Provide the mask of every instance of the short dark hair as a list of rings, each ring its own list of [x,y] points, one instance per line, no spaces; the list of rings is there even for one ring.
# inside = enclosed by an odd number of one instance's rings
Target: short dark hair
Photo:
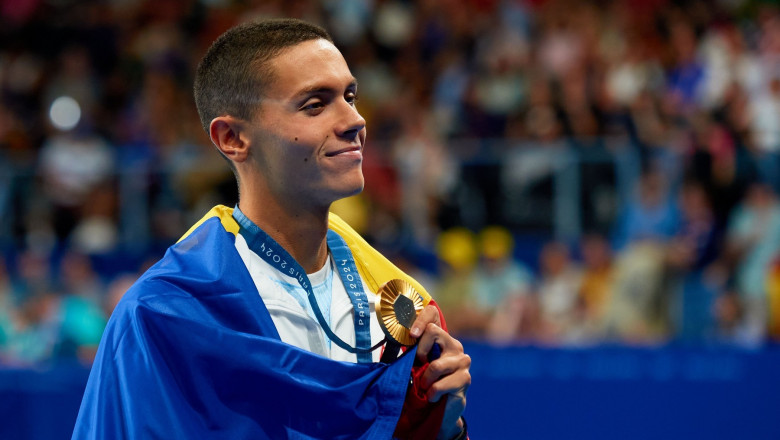
[[[326,30],[316,25],[301,20],[300,19],[272,19],[241,24],[230,29],[215,40],[198,65],[194,82],[194,98],[203,128],[208,134],[211,121],[218,116],[230,115],[244,119],[251,119],[260,101],[259,95],[273,78],[273,71],[267,63],[284,49],[309,40],[324,39],[332,43],[332,39]]]

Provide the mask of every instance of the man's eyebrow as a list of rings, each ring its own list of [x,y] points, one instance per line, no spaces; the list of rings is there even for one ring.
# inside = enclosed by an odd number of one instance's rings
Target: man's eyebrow
[[[312,85],[301,90],[294,95],[298,98],[306,96],[311,95],[323,93],[335,93],[335,89],[331,87],[319,85]],[[347,88],[348,89],[353,89],[357,88],[357,81],[354,77],[351,81]]]

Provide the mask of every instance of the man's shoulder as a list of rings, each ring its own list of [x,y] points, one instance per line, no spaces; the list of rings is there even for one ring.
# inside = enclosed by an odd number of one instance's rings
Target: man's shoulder
[[[197,292],[187,289],[178,280],[186,274],[160,270],[158,266],[165,261],[168,254],[156,264],[149,269],[130,287],[117,304],[111,316],[111,321],[122,322],[132,322],[143,320],[149,313],[156,314],[160,312],[171,314],[179,314],[176,310],[183,310],[182,304],[190,301],[196,297]]]
[[[133,311],[140,306],[151,307],[184,299],[196,298],[205,294],[227,288],[241,277],[229,276],[242,268],[235,246],[235,236],[225,225],[224,213],[227,208],[219,206],[213,209],[190,229],[178,242],[168,248],[163,257],[148,269],[141,276],[124,295],[118,306],[118,311],[123,312]]]
[[[239,225],[233,217],[233,209],[223,205],[217,205],[212,208],[198,221],[178,240],[177,244],[185,240],[191,236],[205,225],[214,226],[219,222],[225,232],[231,233],[235,236],[239,230]]]

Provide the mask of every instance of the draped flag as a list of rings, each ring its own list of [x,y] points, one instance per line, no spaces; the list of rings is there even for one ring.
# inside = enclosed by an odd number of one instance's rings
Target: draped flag
[[[237,226],[230,216],[231,209],[220,206],[213,209],[136,282],[119,303],[109,321],[92,368],[72,439],[181,438],[214,439],[391,439],[405,403],[415,408],[417,422],[427,425],[420,432],[436,433],[441,422],[444,399],[435,405],[424,402],[424,396],[412,389],[407,397],[415,350],[411,349],[393,364],[358,364],[333,361],[282,342],[250,276],[234,246]],[[414,281],[394,267],[333,215],[330,226],[344,237],[360,264],[361,275],[370,272],[371,284],[398,276]],[[427,303],[431,297],[420,288]]]

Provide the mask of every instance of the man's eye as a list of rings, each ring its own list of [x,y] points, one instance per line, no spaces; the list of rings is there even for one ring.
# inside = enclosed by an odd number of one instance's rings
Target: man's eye
[[[302,108],[302,110],[315,110],[320,109],[324,106],[323,102],[319,101],[314,101],[316,102],[312,102],[305,104]]]
[[[358,101],[358,97],[357,94],[351,93],[353,94],[348,94],[345,98],[345,99],[349,104],[353,105]]]

